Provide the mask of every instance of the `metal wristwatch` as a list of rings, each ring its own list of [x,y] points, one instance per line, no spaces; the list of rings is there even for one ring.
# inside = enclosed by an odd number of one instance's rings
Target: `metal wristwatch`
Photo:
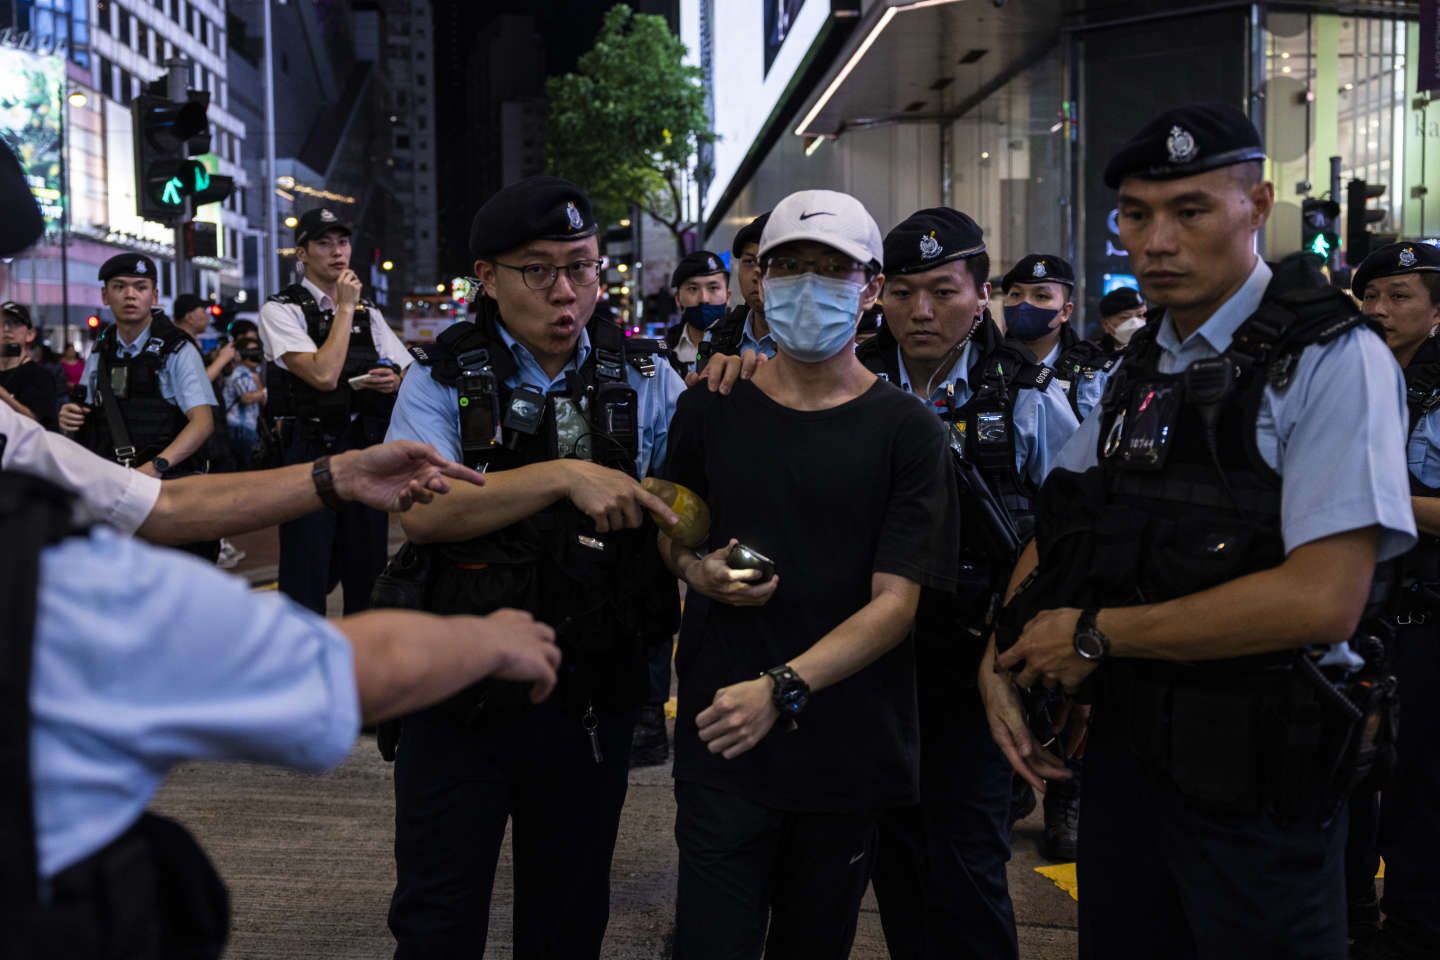
[[[780,713],[792,720],[805,709],[811,694],[809,685],[787,664],[766,670],[762,675],[769,678],[773,683],[772,701]]]
[[[1096,619],[1099,612],[1097,608],[1090,608],[1083,611],[1077,621],[1073,641],[1074,650],[1082,659],[1097,663],[1103,660],[1110,654],[1110,640],[1097,626]]]

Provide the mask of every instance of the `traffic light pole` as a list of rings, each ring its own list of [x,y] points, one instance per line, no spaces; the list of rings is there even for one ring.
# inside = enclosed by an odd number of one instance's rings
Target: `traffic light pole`
[[[194,286],[191,278],[189,252],[186,248],[187,227],[191,216],[191,205],[188,197],[184,197],[174,225],[175,270],[173,295],[178,295],[182,292],[199,292],[188,288]],[[181,103],[186,102],[192,63],[186,57],[173,57],[165,61],[167,69],[167,99]]]

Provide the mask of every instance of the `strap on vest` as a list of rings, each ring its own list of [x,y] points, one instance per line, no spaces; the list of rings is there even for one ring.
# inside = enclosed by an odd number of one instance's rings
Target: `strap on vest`
[[[113,457],[116,462],[127,468],[133,465],[137,451],[131,440],[119,408],[118,401],[114,393],[111,379],[110,356],[103,353],[97,365],[97,387],[101,397],[101,406],[107,421],[113,446]]]

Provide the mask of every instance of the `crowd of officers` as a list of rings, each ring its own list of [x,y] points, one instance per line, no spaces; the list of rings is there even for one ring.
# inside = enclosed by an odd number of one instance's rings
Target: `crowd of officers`
[[[629,338],[595,310],[603,264],[588,196],[571,182],[539,176],[502,189],[476,213],[469,242],[483,294],[473,315],[422,348],[403,349],[349,267],[349,226],[323,208],[295,228],[304,278],[267,301],[256,330],[282,466],[267,483],[183,476],[212,431],[207,371],[185,333],[154,313],[153,262],[117,257],[102,268],[103,299],[115,318],[58,424],[123,471],[86,490],[78,454],[23,429],[10,406],[0,408],[0,520],[15,527],[18,503],[54,502],[64,522],[30,527],[37,601],[10,662],[37,665],[19,727],[36,733],[10,849],[28,849],[36,942],[95,931],[89,956],[108,956],[117,845],[140,843],[163,871],[176,868],[174,827],[140,813],[170,763],[193,756],[246,756],[311,769],[339,762],[364,714],[395,769],[397,883],[388,916],[398,959],[483,953],[501,839],[513,829],[516,957],[600,957],[608,917],[610,867],[631,764],[664,760],[672,652],[680,689],[674,736],[678,849],[675,957],[847,957],[865,887],[873,883],[892,957],[1018,957],[1006,872],[1013,821],[1045,793],[1047,854],[1078,858],[1081,957],[1432,957],[1440,955],[1440,783],[1433,718],[1397,703],[1440,678],[1432,614],[1440,576],[1440,353],[1440,250],[1417,242],[1381,247],[1354,270],[1350,298],[1305,259],[1273,269],[1255,251],[1274,200],[1258,132],[1239,110],[1209,103],[1166,110],[1121,147],[1104,171],[1140,289],[1107,293],[1096,340],[1075,336],[1074,268],[1052,253],[1026,255],[995,281],[980,224],[950,207],[919,210],[884,234],[858,200],[829,190],[799,191],[737,233],[729,259],[698,250],[672,276],[679,321],[663,340]],[[115,643],[139,672],[188,637],[144,641],[136,624],[186,621],[159,597],[219,595],[234,613],[259,602],[193,564],[75,524],[104,523],[175,545],[282,520],[280,587],[299,607],[268,599],[269,641],[252,628],[218,664],[86,701],[94,676],[64,659]],[[59,569],[126,565],[138,578],[101,627]],[[210,517],[171,516],[156,476],[173,498],[207,492]],[[407,543],[386,567],[386,510],[399,510]],[[325,625],[325,596],[340,582],[347,617]],[[81,496],[83,505],[22,475],[27,469]],[[140,615],[121,603],[135,595],[162,606]],[[125,801],[104,802],[107,764]],[[164,937],[195,931],[166,919]],[[1384,854],[1384,903],[1373,880]],[[731,265],[742,301],[729,307]]]

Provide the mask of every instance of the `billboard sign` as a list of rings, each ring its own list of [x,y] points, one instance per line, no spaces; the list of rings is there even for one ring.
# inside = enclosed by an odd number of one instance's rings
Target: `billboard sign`
[[[64,87],[64,61],[56,56],[45,56],[12,47],[0,47],[0,138],[16,156],[44,217],[47,230],[59,230],[63,217],[64,195],[62,177],[62,95]]]

